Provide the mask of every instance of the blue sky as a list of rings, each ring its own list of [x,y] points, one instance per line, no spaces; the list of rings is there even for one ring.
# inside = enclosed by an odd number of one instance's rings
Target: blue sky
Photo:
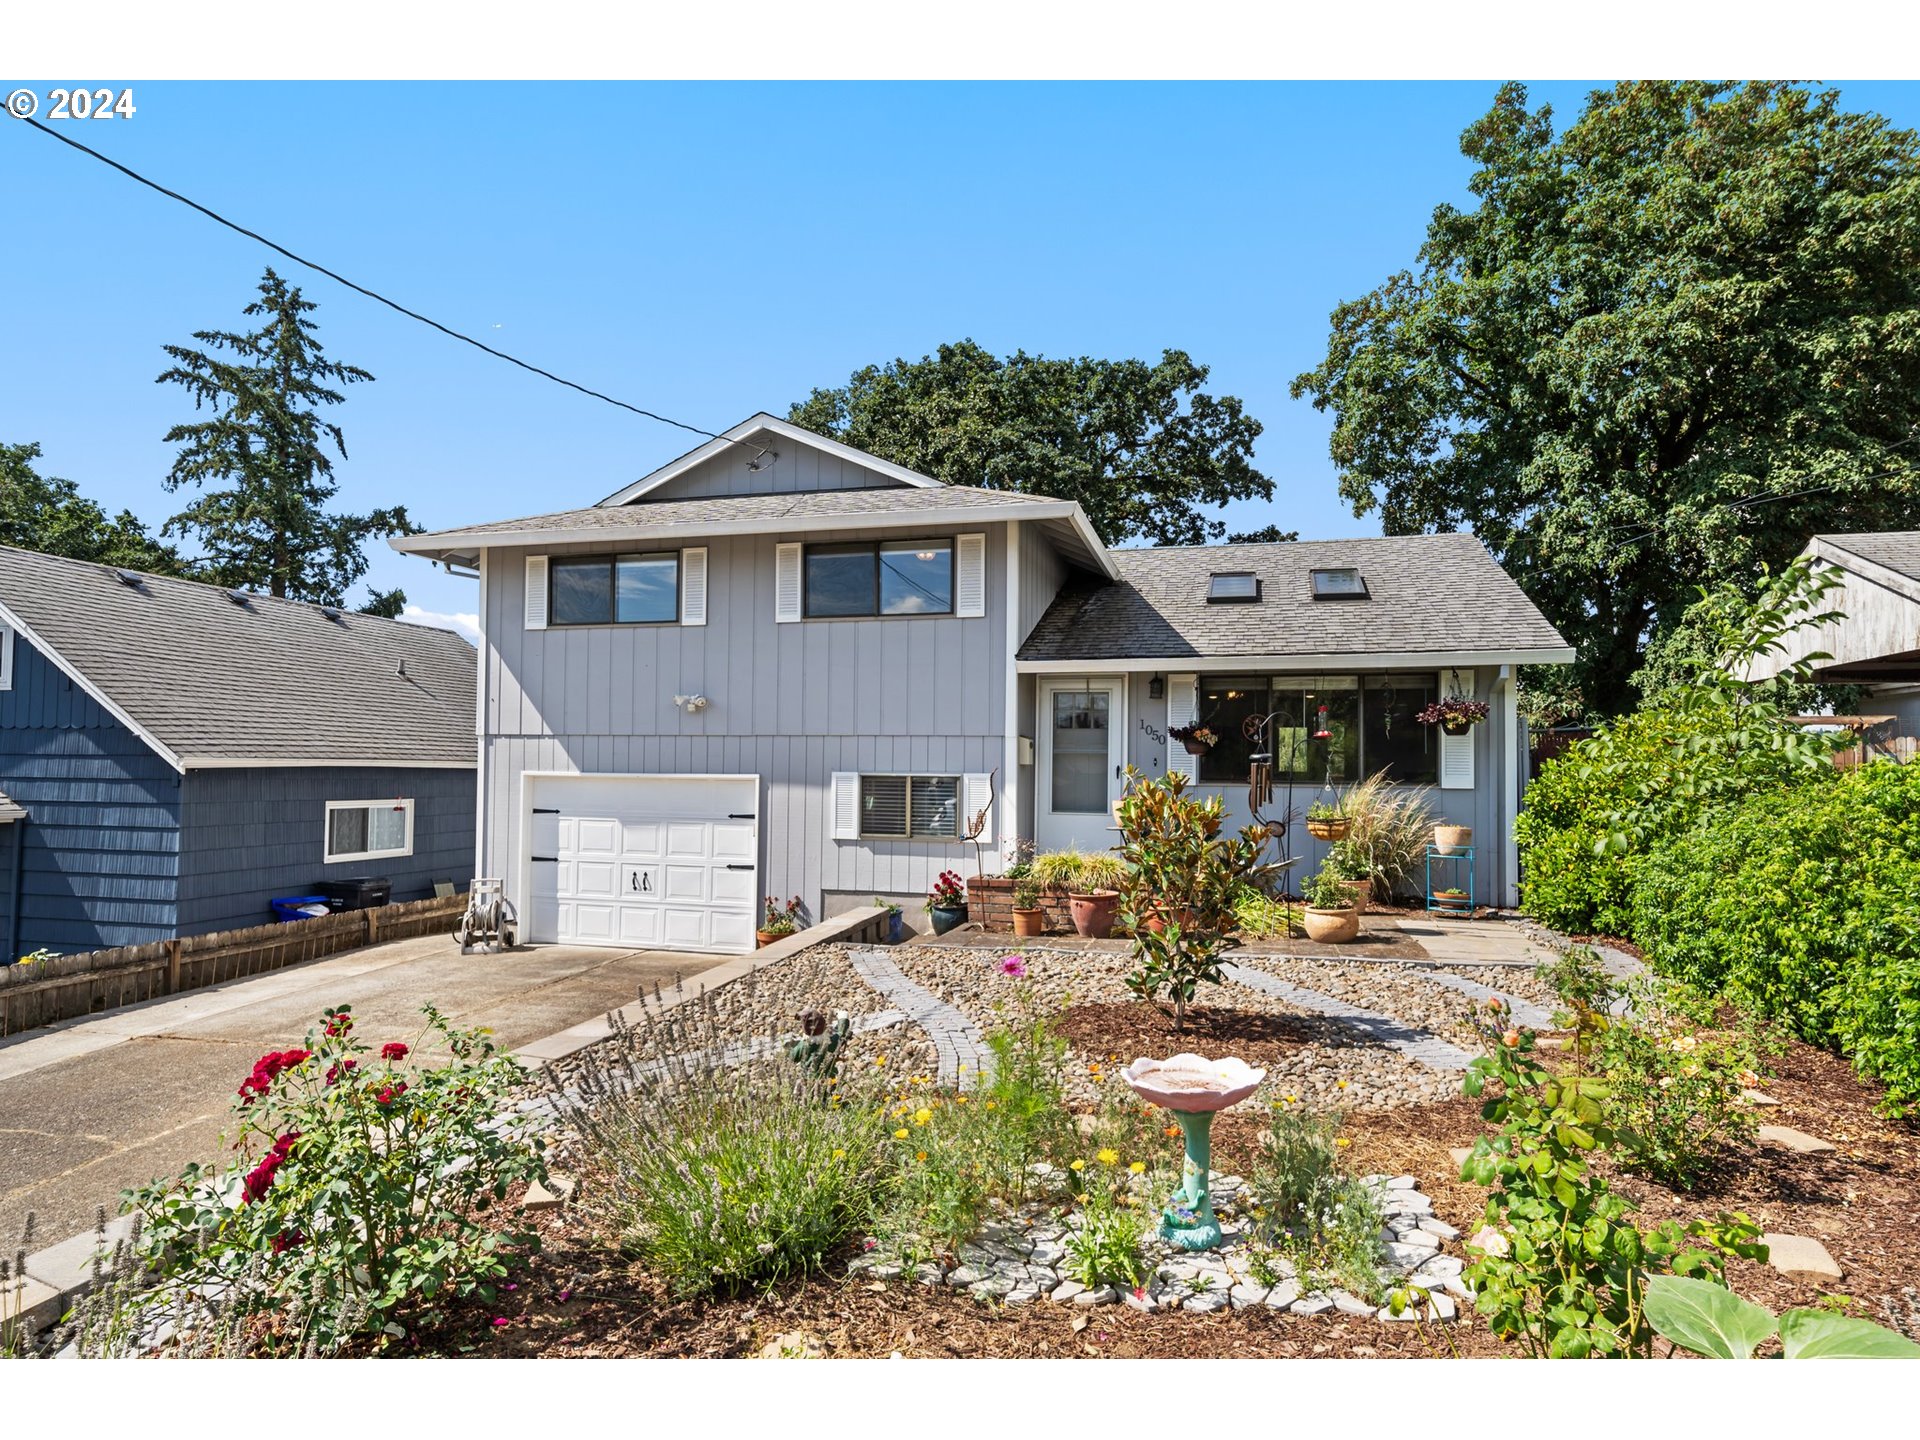
[[[1489,105],[1494,82],[1247,85],[135,84],[135,117],[74,126],[74,137],[373,289],[583,383],[713,430],[843,380],[854,368],[969,336],[995,351],[1154,357],[1167,346],[1187,349],[1266,426],[1256,458],[1277,483],[1274,503],[1231,507],[1235,527],[1274,522],[1310,537],[1378,533],[1339,499],[1325,449],[1328,420],[1286,394],[1289,379],[1322,355],[1330,309],[1411,262],[1434,204],[1467,199],[1457,134]],[[376,374],[336,411],[350,445],[337,504],[356,509],[400,503],[430,528],[591,503],[698,441],[526,375],[312,275],[24,126],[2,124],[0,144],[10,215],[0,235],[0,441],[40,441],[47,466],[102,502],[157,523],[183,502],[160,487],[172,456],[160,436],[192,411],[183,391],[155,385],[165,342],[187,343],[194,329],[233,328],[269,260],[307,290],[330,354]],[[438,613],[473,610],[472,585],[377,545],[369,578]],[[1842,85],[1848,104],[1920,126],[1920,84]],[[1531,87],[1571,119],[1588,84]]]

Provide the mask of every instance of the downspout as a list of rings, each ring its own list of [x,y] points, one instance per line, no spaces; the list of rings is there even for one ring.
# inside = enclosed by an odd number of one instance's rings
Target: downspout
[[[1019,677],[1016,661],[1017,651],[1024,638],[1021,632],[1019,574],[1023,539],[1021,521],[1008,521],[1005,530],[1005,633],[1003,729],[1001,798],[997,809],[995,874],[1004,869],[1007,842],[1019,838],[1020,769],[1019,764]]]
[[[1518,773],[1527,751],[1520,738],[1517,705],[1517,675],[1514,666],[1502,664],[1499,671],[1503,747],[1506,753],[1501,768],[1501,800],[1502,816],[1500,828],[1504,899],[1506,905],[1517,908],[1519,904],[1518,875],[1518,849],[1514,831],[1518,806]]]

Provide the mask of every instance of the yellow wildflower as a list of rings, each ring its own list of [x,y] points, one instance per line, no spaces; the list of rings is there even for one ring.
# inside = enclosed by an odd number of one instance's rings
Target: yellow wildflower
[[[847,1153],[844,1147],[833,1151],[832,1158],[836,1160],[844,1159]]]
[[[1350,1146],[1351,1142],[1347,1137],[1340,1137],[1335,1140],[1336,1147],[1341,1148],[1346,1148]]]
[[[908,1138],[909,1134],[908,1130],[904,1128],[898,1128],[893,1133],[895,1139],[904,1140]]]
[[[927,1152],[923,1150],[918,1152],[917,1153],[917,1159],[924,1162],[928,1157]]]
[[[1103,1148],[1097,1152],[1096,1158],[1103,1164],[1110,1166],[1116,1164],[1119,1159],[1118,1152],[1110,1148]]]
[[[1348,1088],[1349,1082],[1344,1078],[1337,1081],[1337,1088],[1344,1090]]]
[[[1086,1163],[1083,1159],[1075,1159],[1070,1166],[1073,1171],[1078,1172],[1084,1171]]]
[[[877,1066],[884,1066],[886,1063],[886,1058],[883,1054],[875,1058],[874,1064]]]
[[[994,1110],[996,1107],[996,1102],[989,1100],[985,1102],[985,1108],[988,1110]]]
[[[1129,1172],[1134,1175],[1139,1175],[1143,1173],[1146,1167],[1143,1162],[1136,1161],[1130,1163],[1128,1167]]]
[[[929,1124],[932,1118],[931,1110],[923,1107],[916,1111],[913,1118],[916,1126],[923,1126]]]

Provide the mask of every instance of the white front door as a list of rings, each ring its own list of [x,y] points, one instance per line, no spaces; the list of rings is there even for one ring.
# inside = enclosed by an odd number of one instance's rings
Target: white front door
[[[752,776],[698,777],[582,775],[528,777],[529,937],[532,941],[745,954],[753,949],[758,898],[757,871],[758,779]]]
[[[1077,679],[1044,679],[1038,687],[1037,793],[1035,799],[1035,842],[1040,850],[1076,849],[1103,852],[1119,842],[1112,807],[1123,787],[1126,729],[1126,691],[1123,677],[1093,677]]]

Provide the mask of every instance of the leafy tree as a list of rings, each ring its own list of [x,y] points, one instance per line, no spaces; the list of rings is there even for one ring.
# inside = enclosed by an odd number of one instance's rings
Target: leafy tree
[[[0,444],[0,543],[72,559],[91,561],[155,574],[178,575],[186,572],[177,550],[153,538],[130,510],[111,516],[96,502],[81,496],[74,481],[39,474],[32,463],[42,455],[37,442],[15,445]]]
[[[1510,83],[1461,139],[1477,207],[1437,207],[1415,266],[1334,311],[1326,359],[1292,385],[1335,418],[1330,450],[1356,514],[1378,508],[1390,534],[1472,527],[1578,650],[1573,710],[1625,711],[1648,635],[1679,620],[1697,583],[1752,576],[1763,562],[1778,567],[1817,532],[1913,527],[1920,516],[1920,253],[1920,138],[1873,115],[1842,112],[1837,93],[1774,83],[1644,82],[1594,92],[1578,120],[1556,135],[1549,107],[1529,110],[1525,87]]]
[[[1235,532],[1226,536],[1228,543],[1290,543],[1299,540],[1299,531],[1281,529],[1276,525],[1270,524],[1251,531]]]
[[[415,532],[403,506],[353,516],[324,509],[338,489],[327,444],[347,458],[342,429],[322,416],[320,407],[342,404],[346,396],[332,386],[373,380],[368,371],[327,360],[306,313],[317,307],[268,268],[245,315],[265,317],[260,329],[247,333],[204,331],[194,335],[208,350],[164,346],[175,362],[156,382],[181,384],[214,418],[173,427],[164,438],[181,446],[165,484],[169,491],[223,481],[229,488],[207,490],[163,527],[163,534],[194,533],[208,550],[207,575],[217,582],[291,598],[339,604],[345,592],[368,568],[361,548],[366,537]]]
[[[1106,544],[1141,538],[1160,544],[1194,544],[1225,535],[1225,523],[1202,515],[1201,508],[1252,497],[1271,499],[1274,483],[1251,464],[1252,447],[1262,428],[1233,396],[1213,396],[1202,390],[1210,371],[1179,350],[1166,350],[1156,365],[1139,360],[1051,359],[1020,352],[1001,360],[970,340],[940,346],[936,355],[859,369],[840,389],[818,389],[789,411],[792,422],[951,484],[1025,492],[1078,501]]]

